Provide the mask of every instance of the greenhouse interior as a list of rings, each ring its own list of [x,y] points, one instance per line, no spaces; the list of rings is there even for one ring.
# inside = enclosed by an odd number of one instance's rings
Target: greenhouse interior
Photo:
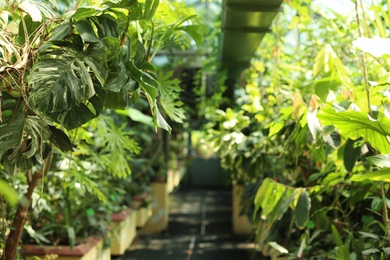
[[[0,0],[0,260],[111,260],[215,260],[296,259],[379,260],[390,259],[390,38],[390,0],[8,0]]]

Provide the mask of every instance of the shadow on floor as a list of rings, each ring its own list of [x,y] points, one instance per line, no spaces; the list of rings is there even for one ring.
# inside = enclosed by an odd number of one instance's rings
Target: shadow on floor
[[[170,202],[169,225],[167,230],[162,234],[138,236],[124,256],[115,259],[120,260],[217,260],[221,259],[226,260],[250,260],[252,252],[248,238],[236,236],[232,233],[231,213],[231,190],[214,188],[196,188],[184,187],[170,195]],[[268,259],[255,257],[255,259]]]

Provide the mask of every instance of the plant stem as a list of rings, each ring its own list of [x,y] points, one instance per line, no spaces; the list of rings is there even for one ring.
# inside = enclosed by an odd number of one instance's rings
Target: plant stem
[[[1,220],[2,218],[2,241],[4,242],[6,239],[6,223],[5,208],[4,201],[2,195],[0,194],[1,207],[2,211]],[[5,255],[4,253],[2,259],[5,260],[6,260]]]
[[[366,58],[364,53],[362,52],[361,54],[363,66],[364,79],[365,83],[366,93],[367,100],[368,110],[369,115],[372,117],[371,103],[370,100],[370,92],[368,80],[368,76],[366,64]],[[358,7],[358,0],[355,0],[355,8],[356,18],[358,26],[358,31],[359,37],[362,37],[361,27],[359,14]],[[361,6],[362,8],[363,10],[363,6]]]
[[[386,233],[388,238],[389,244],[390,242],[390,234],[389,223],[388,212],[386,200],[387,199],[385,193],[385,189],[383,184],[382,183],[380,188],[381,190],[381,197],[383,201],[383,215],[382,215],[384,226],[385,224]]]
[[[17,251],[19,241],[21,237],[23,230],[24,224],[27,218],[29,206],[30,206],[32,195],[42,176],[42,171],[36,171],[28,181],[28,189],[25,195],[25,201],[19,204],[17,211],[13,220],[10,233],[8,236],[7,241],[5,246],[4,255],[3,257],[10,260],[15,259]],[[29,171],[25,174],[29,175]]]

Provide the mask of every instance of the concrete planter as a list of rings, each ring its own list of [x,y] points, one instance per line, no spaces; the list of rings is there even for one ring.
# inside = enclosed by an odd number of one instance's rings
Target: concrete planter
[[[140,233],[145,234],[152,234],[159,233],[167,229],[169,218],[169,205],[168,186],[167,182],[152,182],[152,187],[153,193],[152,193],[154,200],[153,208],[153,212],[152,216],[148,222],[140,231]]]
[[[234,184],[232,188],[232,213],[233,231],[235,234],[244,235],[249,235],[254,233],[251,223],[249,219],[246,215],[241,216],[240,213],[242,209],[241,200],[242,195],[244,191],[244,189],[243,185]]]
[[[126,249],[128,249],[133,241],[136,235],[136,210],[128,209],[121,212],[113,214],[111,217],[113,222],[112,227],[111,235],[112,239],[111,252],[112,255],[121,255],[125,253]]]
[[[82,244],[77,245],[73,249],[69,246],[57,246],[35,245],[22,245],[21,253],[24,259],[31,260],[35,257],[45,258],[45,256],[59,256],[54,259],[61,260],[110,260],[111,256],[110,249],[103,246],[103,238],[90,237]]]
[[[145,193],[135,197],[132,202],[132,208],[136,210],[136,227],[139,228],[143,227],[147,222],[152,215],[152,208],[151,201],[152,199],[149,194],[145,192]],[[146,201],[147,202],[147,206],[145,208],[142,204]]]

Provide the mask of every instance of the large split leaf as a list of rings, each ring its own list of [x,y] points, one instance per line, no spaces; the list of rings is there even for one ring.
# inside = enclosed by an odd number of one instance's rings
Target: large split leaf
[[[33,68],[33,70],[28,80],[29,84],[32,88],[30,99],[31,105],[40,111],[47,113],[62,113],[68,111],[93,97],[96,93],[94,85],[94,79],[97,79],[102,85],[105,81],[107,76],[107,71],[105,63],[105,47],[101,44],[92,44],[85,50],[82,42],[80,36],[74,36],[68,41],[58,42],[53,46],[42,53],[40,58]]]
[[[0,125],[0,160],[3,160],[3,156],[9,151],[17,148],[20,144],[22,140],[23,136],[23,131],[25,122],[24,107],[21,103],[14,99],[6,99],[4,98],[2,102],[2,118],[3,122]]]
[[[184,109],[182,107],[183,103],[180,99],[180,94],[182,90],[179,85],[180,81],[177,79],[169,79],[173,76],[170,74],[164,76],[159,74],[160,81],[161,83],[159,87],[160,97],[160,102],[162,107],[166,113],[173,121],[177,122],[182,123],[185,118],[186,118]]]

